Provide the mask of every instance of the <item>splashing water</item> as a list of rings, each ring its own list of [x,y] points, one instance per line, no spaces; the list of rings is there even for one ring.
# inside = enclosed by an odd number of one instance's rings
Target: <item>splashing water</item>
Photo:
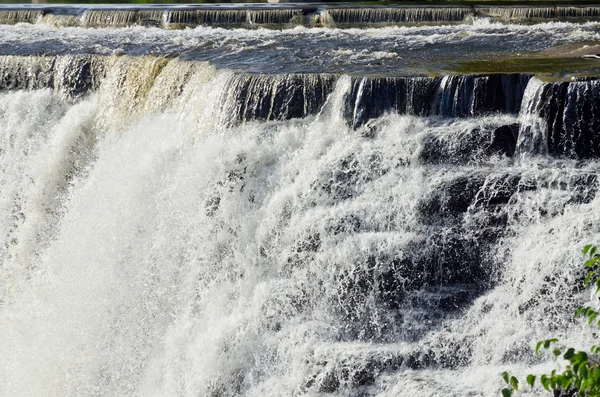
[[[516,374],[547,369],[552,364],[531,354],[533,342],[553,335],[580,349],[593,343],[594,335],[569,316],[576,306],[590,301],[590,292],[581,287],[580,247],[599,238],[597,152],[581,150],[580,140],[595,144],[597,79],[553,83],[523,75],[369,76],[325,73],[245,74],[191,59],[154,56],[67,54],[56,56],[0,56],[0,212],[0,396],[252,396],[328,395],[345,396],[493,396],[501,386],[500,372],[509,369]]]

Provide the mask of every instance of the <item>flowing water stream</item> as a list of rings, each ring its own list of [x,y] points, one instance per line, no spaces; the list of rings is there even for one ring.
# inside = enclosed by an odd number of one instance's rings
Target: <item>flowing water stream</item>
[[[136,10],[133,17],[105,10],[105,15],[67,6],[62,14],[42,9],[14,10],[18,24],[0,27],[0,397],[61,396],[498,396],[502,370],[523,374],[552,368],[551,357],[532,355],[535,341],[555,336],[580,349],[593,345],[597,336],[570,315],[578,305],[598,302],[582,284],[582,246],[600,239],[599,171],[600,83],[594,78],[552,81],[530,74],[429,74],[429,66],[466,57],[542,50],[551,46],[599,39],[600,23],[555,21],[529,25],[502,23],[471,14],[471,23],[381,27],[292,27],[288,29],[226,29],[209,25],[175,31],[153,23],[132,27],[134,18],[165,18],[171,10]],[[337,23],[382,18],[390,11],[326,11]],[[310,12],[284,8],[273,14],[258,8],[252,18],[279,23],[275,16],[312,18]],[[237,18],[235,10],[196,12],[193,24],[213,18]],[[462,13],[423,9],[402,12],[428,20]],[[82,18],[69,26],[45,23],[54,14]]]

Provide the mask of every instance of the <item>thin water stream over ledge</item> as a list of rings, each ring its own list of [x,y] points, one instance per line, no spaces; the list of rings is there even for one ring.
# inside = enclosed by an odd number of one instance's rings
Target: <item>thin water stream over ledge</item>
[[[463,24],[472,22],[473,18],[489,18],[494,21],[524,23],[559,21],[586,22],[600,19],[600,5],[586,4],[560,5],[414,5],[370,5],[346,3],[332,4],[323,3],[275,4],[233,4],[175,5],[74,5],[0,5],[0,23],[7,24],[24,23],[45,24],[63,27],[69,26],[98,27],[118,27],[141,26],[174,29],[203,26],[258,28],[292,28],[298,26],[348,28],[366,26]]]
[[[600,238],[599,184],[600,158],[600,60],[582,57],[600,44],[600,24],[593,7],[499,8],[485,7],[346,7],[305,5],[190,7],[3,6],[0,13],[0,117],[0,397],[77,396],[498,396],[504,369],[520,374],[552,368],[552,358],[532,355],[535,341],[554,336],[579,349],[593,344],[596,336],[570,316],[576,306],[590,303],[591,291],[582,287],[581,247]]]

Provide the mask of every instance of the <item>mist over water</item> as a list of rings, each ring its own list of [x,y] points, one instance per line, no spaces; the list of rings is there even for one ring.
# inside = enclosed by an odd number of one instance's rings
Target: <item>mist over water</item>
[[[414,44],[427,35],[432,42],[447,40],[447,51],[471,33],[482,41],[530,32],[529,40],[567,42],[571,34],[596,37],[596,24],[553,23],[539,26],[493,25],[339,30],[251,31],[200,28],[175,32],[149,28],[102,29],[2,26],[0,65],[0,265],[0,396],[494,396],[501,387],[500,373],[507,369],[518,375],[553,367],[550,357],[532,355],[536,341],[554,336],[579,349],[593,344],[594,334],[570,315],[578,305],[591,303],[591,291],[582,287],[581,247],[599,238],[598,177],[595,97],[600,94],[596,79],[548,83],[530,75],[412,76],[390,58],[398,77],[361,75],[372,61],[343,61],[349,75],[318,63],[323,51],[387,51],[386,42],[400,36]],[[251,40],[272,40],[271,49],[305,40],[324,40],[313,58],[285,55],[286,63],[313,64],[279,73],[281,65],[248,67],[253,74],[242,73],[244,62],[226,68],[230,46],[214,44],[211,64],[191,57],[168,58],[163,42],[217,37],[242,49]],[[107,55],[133,35],[140,53]],[[46,48],[45,56],[34,56],[34,47]],[[148,56],[150,43],[155,40],[156,56]],[[17,35],[25,36],[15,52]]]

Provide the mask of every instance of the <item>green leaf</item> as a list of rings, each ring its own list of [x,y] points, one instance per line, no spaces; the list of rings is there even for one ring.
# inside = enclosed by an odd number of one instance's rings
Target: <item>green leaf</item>
[[[575,349],[573,348],[569,348],[565,353],[563,357],[567,360],[571,360],[575,353]]]
[[[584,286],[588,287],[587,286],[589,285],[592,278],[595,273],[593,272],[589,272],[584,281]]]
[[[589,317],[588,324],[590,324],[591,326],[591,324],[596,318],[598,314],[599,313],[594,313]]]
[[[518,390],[519,381],[518,380],[516,377],[512,376],[510,379],[510,385],[516,390]]]
[[[588,369],[586,365],[582,365],[580,368],[580,372],[581,376],[583,379],[587,379],[588,377]]]
[[[578,362],[583,361],[587,362],[588,358],[588,357],[587,353],[580,351],[574,356],[573,360]]]
[[[597,247],[595,246],[591,248],[589,256],[590,255],[591,257],[595,256],[597,249]]]
[[[505,388],[503,389],[502,390],[502,396],[505,397],[510,397],[512,396],[512,392],[513,392],[511,389]]]
[[[502,373],[502,376],[505,382],[505,383],[510,384],[510,375],[508,371],[506,371]]]
[[[597,380],[596,381],[600,380],[600,367],[595,367],[593,371],[593,378]]]
[[[536,344],[535,353],[536,354],[538,354],[540,349],[544,342],[545,341],[540,341]]]
[[[561,354],[561,350],[557,348],[556,347],[553,351],[554,356],[557,357]]]
[[[550,390],[549,386],[550,380],[546,375],[542,375],[540,381],[543,387],[548,391],[550,391]]]
[[[583,250],[583,255],[585,256],[594,245],[593,244],[589,244],[585,246]]]
[[[531,374],[529,374],[526,379],[527,383],[530,387],[533,387],[536,379],[536,376]]]
[[[595,264],[600,258],[600,257],[592,257],[585,262],[584,266],[587,267],[593,267]]]

